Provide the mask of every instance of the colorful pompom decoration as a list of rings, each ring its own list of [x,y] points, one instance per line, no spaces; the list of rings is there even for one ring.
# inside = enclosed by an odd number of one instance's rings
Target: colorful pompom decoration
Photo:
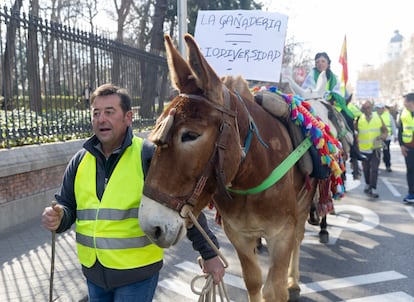
[[[329,167],[331,171],[330,177],[331,179],[331,190],[333,199],[338,200],[344,196],[344,184],[341,175],[345,170],[345,163],[342,156],[342,145],[334,136],[330,130],[329,126],[322,121],[316,114],[310,103],[306,101],[300,95],[287,94],[283,93],[274,86],[252,87],[252,92],[267,90],[282,96],[290,108],[291,120],[302,128],[305,136],[309,137],[319,154],[321,163]]]

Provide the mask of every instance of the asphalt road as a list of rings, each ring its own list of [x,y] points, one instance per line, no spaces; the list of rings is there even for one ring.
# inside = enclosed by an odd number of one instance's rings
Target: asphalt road
[[[410,302],[414,302],[414,235],[414,205],[402,203],[402,199],[407,193],[404,159],[400,153],[398,144],[391,144],[393,172],[385,172],[385,164],[381,163],[378,184],[379,199],[373,199],[363,194],[364,180],[354,181],[349,173],[346,185],[347,193],[343,200],[335,203],[335,214],[328,216],[330,239],[329,244],[320,244],[318,238],[319,228],[307,225],[305,239],[302,245],[301,256],[301,301],[306,302],[314,301],[323,302],[343,301],[352,302]],[[160,275],[160,281],[154,301],[158,302],[177,301],[184,302],[197,301],[199,297],[191,291],[190,283],[193,278],[201,273],[196,263],[197,253],[193,251],[190,242],[184,238],[178,245],[166,251],[165,265]],[[225,282],[231,301],[241,302],[248,301],[237,256],[220,227],[213,223],[214,210],[205,212],[210,219],[210,225],[220,240],[221,250],[229,265],[226,271]],[[268,268],[266,247],[259,257],[263,270]]]

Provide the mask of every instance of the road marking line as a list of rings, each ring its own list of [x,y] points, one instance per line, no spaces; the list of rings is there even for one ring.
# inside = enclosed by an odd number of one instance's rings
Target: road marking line
[[[380,177],[380,178],[382,181],[387,187],[392,194],[396,197],[401,197],[401,195],[395,187],[389,182],[387,177]]]
[[[393,293],[389,293],[381,295],[372,296],[347,300],[340,301],[343,302],[387,302],[391,301],[396,302],[412,302],[414,301],[414,297],[411,296],[403,292],[391,292]]]
[[[329,233],[329,240],[328,245],[334,245],[339,238],[342,231],[366,232],[376,227],[380,221],[379,216],[373,211],[364,207],[353,205],[338,204],[334,206],[336,214],[332,215],[328,215]],[[301,244],[321,244],[319,241],[319,235],[320,227],[316,226],[306,225],[305,237]],[[362,217],[362,221],[356,222],[351,220],[352,215],[348,213],[356,213]]]
[[[366,232],[374,228],[379,224],[380,220],[378,215],[373,211],[367,208],[355,205],[345,204],[335,205],[335,209],[336,215],[328,215],[328,225],[334,225],[348,231]],[[362,216],[362,221],[355,223],[349,220],[350,215],[346,213],[356,213]],[[340,219],[341,216],[346,218]],[[332,219],[336,216],[337,219]]]
[[[395,271],[387,271],[384,272],[360,275],[350,277],[340,278],[323,281],[308,283],[304,284],[300,284],[301,294],[308,294],[322,291],[333,290],[346,287],[389,281],[406,278],[408,277]],[[225,284],[244,290],[246,290],[244,282],[242,278],[231,274],[225,274],[224,279]],[[199,265],[186,261],[175,265],[175,266],[184,270],[192,272],[196,274],[200,274],[200,270]],[[189,288],[188,284],[186,288]]]
[[[346,191],[349,191],[354,190],[354,189],[359,187],[361,183],[360,179],[354,180],[352,174],[350,173],[346,173],[346,178],[345,185]]]
[[[414,219],[414,208],[412,207],[405,207],[405,208],[411,217]]]
[[[305,236],[301,243],[304,245],[317,244],[322,245],[319,240],[319,235],[320,227],[318,226],[313,226],[309,225],[305,227],[310,230],[306,230],[305,232]],[[335,245],[341,234],[344,229],[343,228],[329,225],[329,240],[328,245]],[[342,218],[346,215],[341,215],[344,216],[338,219],[344,219]],[[329,223],[331,224],[331,219],[329,219]],[[337,219],[335,216],[331,216],[334,217]]]
[[[323,291],[335,290],[336,289],[375,283],[395,280],[404,278],[408,278],[406,276],[394,271],[383,272],[377,273],[360,275],[349,277],[333,279],[329,280],[310,283],[300,285],[301,289],[301,294],[308,294]]]
[[[158,285],[168,290],[174,291],[175,292],[181,295],[194,301],[199,301],[197,300],[201,297],[196,294],[192,292],[190,284],[184,282],[177,279],[173,279],[172,278],[168,279],[165,279],[159,282]],[[217,295],[215,300],[219,301],[221,297]],[[198,288],[197,288],[197,290],[202,290]],[[235,301],[231,300],[229,301],[233,302]]]

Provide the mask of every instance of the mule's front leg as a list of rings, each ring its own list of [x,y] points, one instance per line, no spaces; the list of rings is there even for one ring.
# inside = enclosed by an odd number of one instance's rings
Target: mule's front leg
[[[295,302],[299,300],[300,294],[300,289],[299,282],[300,274],[299,270],[300,260],[300,246],[302,241],[304,237],[305,226],[303,221],[306,221],[306,215],[297,226],[295,233],[294,244],[291,255],[288,273],[288,284],[289,298],[289,302]]]
[[[240,262],[242,270],[243,278],[247,289],[250,302],[262,302],[262,285],[263,283],[261,270],[257,259],[256,250],[256,242],[257,237],[247,237],[243,236],[241,232],[233,230],[228,226],[227,227],[224,221],[224,229],[227,236],[235,248],[237,252]]]
[[[240,250],[239,248],[236,248],[241,265],[243,274],[243,278],[247,289],[250,302],[262,302],[262,287],[263,283],[262,278],[262,273],[254,252],[256,240],[252,239],[250,243],[246,246]],[[246,252],[247,249],[252,252]]]
[[[294,227],[287,224],[285,228],[282,232],[271,238],[267,238],[267,244],[269,252],[270,263],[266,281],[263,290],[263,301],[270,302],[285,302],[289,300],[288,285],[288,270],[292,251],[294,244]]]
[[[315,193],[315,190],[309,191],[303,187],[303,188],[299,195],[301,197],[299,201],[298,216],[295,231],[295,239],[291,257],[290,262],[288,274],[288,281],[289,301],[292,302],[299,301],[300,295],[300,287],[299,285],[300,273],[299,269],[300,265],[300,248],[305,232],[305,225],[308,217],[310,206],[310,201]],[[319,198],[319,194],[316,194],[314,198]]]
[[[299,277],[300,279],[299,269],[300,247],[300,243],[296,242],[291,256],[288,274],[288,284],[289,298],[289,302],[294,302],[299,300],[300,294]]]

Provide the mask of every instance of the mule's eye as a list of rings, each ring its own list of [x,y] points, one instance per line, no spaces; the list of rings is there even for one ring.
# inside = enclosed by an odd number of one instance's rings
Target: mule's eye
[[[186,132],[182,134],[181,141],[184,142],[193,141],[197,139],[200,135],[194,132],[193,132],[189,131],[191,132]]]

